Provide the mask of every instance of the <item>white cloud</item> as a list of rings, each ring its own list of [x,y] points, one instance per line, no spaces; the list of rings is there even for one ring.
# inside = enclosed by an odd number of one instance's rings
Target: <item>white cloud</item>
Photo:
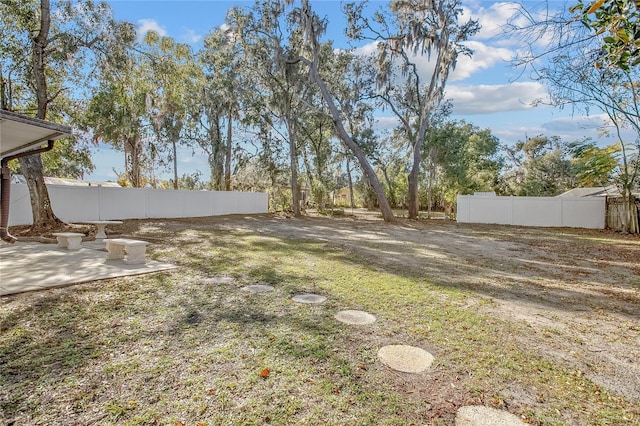
[[[483,125],[479,127],[489,127],[493,135],[497,136],[501,142],[510,145],[527,138],[542,135],[549,137],[558,137],[564,141],[568,142],[590,138],[600,146],[615,144],[617,140],[607,117],[603,114],[587,116],[562,116],[549,119],[540,117],[549,114],[541,111],[531,110],[520,114],[510,114],[508,119],[500,120],[488,125]],[[628,140],[633,140],[635,134],[626,129],[621,134]],[[611,131],[608,135],[602,133],[603,127]]]
[[[532,109],[536,100],[547,98],[547,94],[542,84],[535,82],[516,82],[514,83],[499,85],[474,85],[460,86],[450,85],[446,91],[446,97],[453,101],[453,114],[460,115],[485,114],[491,113],[523,110]]]
[[[517,24],[524,24],[525,18],[519,15],[518,11],[523,8],[519,3],[511,2],[497,2],[488,7],[483,7],[479,4],[463,8],[463,13],[461,17],[461,21],[465,21],[470,18],[478,20],[481,27],[480,31],[473,37],[476,39],[487,40],[501,37],[503,34],[503,29],[506,24],[510,22]]]
[[[187,29],[182,35],[180,38],[182,42],[189,44],[195,44],[201,41],[203,37],[202,35],[198,34],[192,29]]]
[[[473,51],[472,57],[462,55],[458,56],[457,66],[450,76],[449,81],[457,81],[466,79],[478,71],[485,69],[489,69],[500,62],[506,62],[510,60],[515,56],[515,52],[509,49],[489,46],[479,41],[469,41],[464,44]]]
[[[609,118],[606,114],[595,114],[587,116],[577,116],[561,117],[542,123],[542,127],[545,134],[558,136],[567,141],[579,140],[589,136],[601,146],[618,143],[615,127]],[[624,128],[620,130],[622,138],[626,141],[632,141],[636,139],[637,135],[633,130]]]
[[[449,77],[449,81],[460,81],[468,78],[478,71],[490,68],[501,62],[506,62],[510,60],[515,56],[515,52],[507,48],[493,47],[479,41],[469,41],[464,44],[473,51],[472,57],[461,55],[458,56],[456,67]],[[411,61],[415,63],[422,81],[428,83],[434,68],[433,61],[434,55],[430,61],[427,55],[416,55],[410,54],[409,57]],[[378,42],[371,42],[354,50],[355,54],[364,56],[375,54],[378,49]]]
[[[574,132],[578,130],[582,131],[586,129],[592,130],[601,128],[605,125],[610,124],[610,122],[605,114],[598,114],[600,115],[584,116],[578,116],[562,117],[551,120],[542,124],[543,128],[551,132],[561,133],[564,132]]]
[[[354,48],[354,53],[355,55],[366,56],[370,55],[376,52],[377,52],[379,43],[378,41],[374,41],[369,43],[355,49]]]
[[[137,21],[139,25],[137,29],[137,35],[138,41],[141,41],[149,31],[155,31],[158,35],[162,36],[166,36],[167,32],[165,28],[161,26],[155,20],[151,19],[141,19]]]

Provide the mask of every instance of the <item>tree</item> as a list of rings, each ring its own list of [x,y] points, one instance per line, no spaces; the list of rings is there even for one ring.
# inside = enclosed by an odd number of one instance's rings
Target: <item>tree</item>
[[[226,24],[215,30],[205,38],[205,48],[201,53],[199,59],[205,71],[206,86],[203,93],[206,104],[207,126],[210,130],[207,149],[210,154],[210,164],[212,171],[212,183],[215,188],[229,191],[232,187],[231,178],[233,143],[233,133],[234,121],[239,119],[241,105],[245,100],[255,83],[245,75],[251,71],[245,68],[246,59],[236,32]],[[226,141],[221,134],[226,126]]]
[[[462,12],[460,0],[397,0],[390,3],[390,13],[377,12],[372,21],[362,15],[363,3],[356,6],[352,4],[346,6],[349,18],[349,36],[357,40],[369,39],[377,43],[376,67],[378,71],[377,78],[380,99],[390,108],[400,121],[408,141],[411,145],[412,163],[408,177],[409,199],[409,218],[417,219],[419,211],[418,181],[422,159],[422,147],[434,113],[444,96],[444,90],[450,71],[454,68],[459,54],[471,55],[472,51],[462,44],[480,29],[477,21],[471,20],[461,24],[458,19]],[[417,62],[425,56],[429,59],[429,65],[432,70],[430,76],[426,76]],[[432,54],[436,58],[431,62]]]
[[[600,148],[592,140],[585,140],[583,141],[577,141],[569,144],[569,148],[572,156],[572,167],[574,171],[576,180],[576,186],[589,187],[607,186],[613,182],[618,164],[616,157],[620,151],[619,145],[610,145]]]
[[[20,0],[0,3],[0,22],[2,22],[3,36],[0,43],[0,49],[3,53],[0,68],[0,88],[2,108],[25,112],[34,112],[37,118],[48,119],[52,110],[56,116],[69,106],[62,100],[71,94],[69,88],[74,70],[92,69],[93,63],[105,54],[114,55],[119,51],[118,45],[132,36],[131,27],[115,22],[107,5],[89,2],[73,3],[65,0],[58,3],[54,21],[49,0],[40,0],[39,5],[32,1]],[[44,183],[42,157],[38,154],[20,158],[20,168],[26,179],[31,199],[34,230],[53,228],[61,223],[52,210],[48,192]]]
[[[603,113],[607,119],[602,121],[604,131],[615,136],[619,147],[619,168],[615,180],[622,194],[625,211],[623,226],[624,231],[628,231],[628,222],[635,209],[631,202],[632,193],[640,177],[640,71],[633,63],[637,54],[636,33],[629,33],[637,25],[638,9],[630,9],[625,1],[598,1],[586,10],[582,1],[569,11],[563,10],[552,16],[541,19],[535,14],[523,8],[521,16],[529,20],[525,26],[512,26],[512,30],[528,41],[529,50],[518,60],[517,65],[529,67],[548,87],[553,105],[569,106],[575,110],[588,113],[594,108]],[[620,18],[612,13],[619,10],[629,11],[630,15]],[[630,139],[622,133],[626,128],[635,134]],[[615,29],[615,36],[606,33]],[[547,65],[539,66],[540,62]]]
[[[305,50],[299,56],[290,58],[290,62],[300,62],[307,66],[309,78],[318,88],[330,112],[338,137],[353,154],[357,160],[363,172],[376,195],[384,221],[393,221],[394,219],[392,211],[381,184],[365,153],[345,127],[345,117],[338,107],[335,96],[331,91],[326,79],[321,73],[321,49],[320,38],[326,29],[326,22],[320,19],[312,10],[308,0],[303,0],[300,8],[296,8],[293,12],[292,18],[302,35],[302,39],[305,43]]]
[[[241,35],[239,39],[250,69],[259,71],[253,75],[258,85],[258,93],[262,98],[262,103],[270,117],[259,113],[259,119],[265,121],[287,141],[289,150],[290,183],[292,196],[292,210],[295,217],[301,216],[298,174],[298,152],[299,118],[304,107],[303,100],[305,88],[299,72],[299,64],[286,60],[296,55],[299,44],[299,34],[294,31],[285,34],[282,27],[285,16],[284,7],[278,2],[265,2],[256,6],[252,13],[245,13],[239,9],[234,9],[230,15],[233,33]],[[285,127],[283,131],[279,130],[281,126]]]
[[[498,155],[499,145],[498,139],[490,133],[489,129],[483,130],[463,121],[447,121],[440,123],[427,134],[424,159],[431,162],[434,166],[431,172],[440,189],[446,207],[454,205],[458,194],[467,194],[479,191],[487,192],[496,190],[498,186],[499,174],[503,166],[503,159]]]
[[[524,141],[518,141],[513,148],[506,148],[511,165],[510,170],[504,175],[505,192],[512,195],[529,196],[555,196],[575,186],[574,172],[572,168],[566,143],[557,137],[548,137],[541,135],[533,138],[528,138]]]
[[[125,164],[126,184],[135,187],[143,187],[146,182],[143,175],[143,168],[145,163],[143,138],[145,133],[144,122],[146,116],[148,95],[153,91],[149,81],[142,72],[143,68],[136,63],[135,57],[131,56],[117,67],[113,67],[103,77],[102,86],[91,100],[85,115],[85,127],[91,130],[95,139],[104,141],[123,151],[125,155]]]
[[[163,146],[162,140],[169,144],[170,153],[168,158],[172,161],[174,175],[173,184],[174,190],[179,188],[177,153],[177,147],[187,120],[188,110],[187,112],[188,100],[193,92],[197,92],[196,80],[198,73],[190,47],[184,44],[177,43],[169,37],[159,37],[157,33],[150,31],[145,35],[145,43],[150,51],[146,51],[149,78],[154,84],[149,96],[148,115],[149,113],[153,130],[160,143],[156,145],[161,151]]]

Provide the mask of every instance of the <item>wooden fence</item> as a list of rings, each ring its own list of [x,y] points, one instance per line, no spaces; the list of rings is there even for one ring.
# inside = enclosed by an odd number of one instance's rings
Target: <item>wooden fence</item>
[[[625,212],[625,210],[622,197],[607,197],[606,206],[606,227],[612,230],[621,231],[623,228],[623,219]],[[629,224],[629,233],[640,233],[640,228],[639,224],[640,220],[640,198],[633,198],[629,202],[629,206],[632,212]]]

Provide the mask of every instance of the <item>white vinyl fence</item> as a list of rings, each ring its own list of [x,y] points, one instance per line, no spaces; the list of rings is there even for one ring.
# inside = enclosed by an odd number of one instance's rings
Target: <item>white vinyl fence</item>
[[[570,227],[600,229],[604,229],[606,212],[605,197],[514,197],[458,195],[457,200],[457,223],[479,223],[545,227]]]
[[[142,188],[122,188],[95,186],[81,186],[47,185],[54,213],[65,222],[77,222],[93,220],[111,220],[157,218],[176,218],[238,214],[251,214],[266,213],[268,209],[267,193],[170,190],[162,190]],[[26,184],[12,184],[11,189],[9,226],[18,225],[28,225],[32,223],[32,216],[29,192]]]

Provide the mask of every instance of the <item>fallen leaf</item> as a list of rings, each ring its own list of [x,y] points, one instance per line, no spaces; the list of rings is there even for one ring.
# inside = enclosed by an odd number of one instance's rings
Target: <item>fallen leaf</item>
[[[267,368],[266,368],[261,371],[260,376],[261,377],[264,379],[266,379],[270,374],[270,370]]]

